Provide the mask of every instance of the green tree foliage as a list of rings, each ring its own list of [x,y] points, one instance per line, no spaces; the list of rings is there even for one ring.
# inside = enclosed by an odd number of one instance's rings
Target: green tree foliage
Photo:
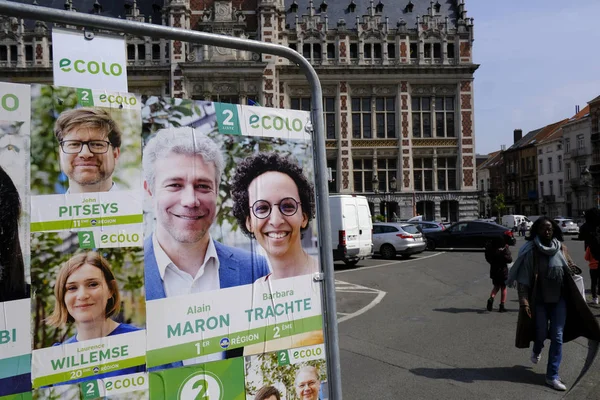
[[[496,196],[492,201],[492,211],[497,214],[498,218],[501,216],[505,208],[506,208],[504,194],[501,193]]]
[[[34,348],[38,349],[51,346],[55,343],[63,341],[75,333],[75,327],[71,324],[63,328],[55,328],[48,325],[44,322],[51,314],[55,304],[54,289],[58,272],[62,264],[76,253],[83,251],[78,249],[77,236],[66,233],[44,233],[32,235],[31,248],[31,275],[34,298],[32,305],[32,314],[34,341]],[[139,327],[145,327],[145,296],[143,288],[144,281],[143,274],[143,250],[139,248],[106,248],[98,250],[111,266],[117,280],[122,302],[122,309],[119,315],[112,317]]]
[[[55,186],[59,186],[66,190],[67,182],[60,182],[61,169],[58,160],[58,145],[53,132],[55,121],[64,110],[75,108],[78,102],[76,88],[63,88],[48,86],[36,86],[32,88],[33,96],[32,102],[31,129],[31,188],[32,194],[56,194]],[[36,89],[39,93],[36,97]]]

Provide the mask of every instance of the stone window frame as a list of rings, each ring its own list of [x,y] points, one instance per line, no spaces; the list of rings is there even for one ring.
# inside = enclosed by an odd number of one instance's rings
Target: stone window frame
[[[397,179],[398,161],[396,157],[382,157],[377,159],[377,175],[379,183],[379,192],[384,193],[390,192],[389,183],[393,176]]]
[[[559,192],[559,196],[564,196],[564,184],[562,179],[560,179],[558,180]]]
[[[352,132],[352,138],[357,139],[373,139],[373,113],[372,100],[373,96],[364,96],[358,95],[356,96],[352,96],[350,102],[351,110]],[[358,110],[355,104],[359,105]],[[357,117],[359,122],[357,125]],[[356,135],[357,131],[359,135]]]
[[[432,103],[433,107],[432,111],[435,115],[435,123],[431,126],[435,128],[435,138],[455,138],[457,130],[456,127],[456,96],[446,96],[442,95],[433,97]],[[438,129],[439,125],[438,116],[443,115],[443,135],[440,135]],[[439,101],[437,100],[441,100],[442,110],[438,109]],[[451,126],[451,134],[449,136],[449,127]],[[449,106],[449,102],[451,99],[451,109]]]
[[[354,192],[359,193],[373,193],[373,188],[372,181],[374,169],[373,168],[373,160],[370,158],[354,158],[353,163]]]
[[[18,63],[18,45],[15,43],[8,42],[8,41],[0,45],[0,47],[4,49],[4,51],[0,52],[1,55],[0,62],[4,62],[10,65]]]
[[[415,157],[413,160],[413,172],[414,190],[416,191],[425,192],[436,191],[434,184],[434,170],[433,157],[421,156],[423,157]],[[416,187],[418,182],[420,182],[420,187]],[[427,185],[427,181],[429,181],[431,185]]]
[[[325,128],[325,133],[326,139],[337,139],[338,135],[338,124],[336,120],[339,106],[335,96],[323,96],[323,112]],[[290,97],[290,108],[292,109],[306,111],[310,112],[312,104],[311,97],[301,96]]]
[[[458,190],[458,157],[454,156],[438,156],[436,168],[437,186],[437,191],[454,191]],[[443,174],[444,187],[441,187],[441,174]],[[452,187],[451,183],[451,178],[453,178],[454,184]],[[451,161],[455,161],[453,166]]]
[[[373,96],[371,100],[375,102],[374,113],[374,121],[372,121],[372,125],[375,129],[375,137],[379,139],[394,139],[398,137],[396,120],[397,116],[396,109],[396,96]],[[383,115],[383,136],[380,136],[379,127],[379,117]],[[391,124],[393,128],[389,128]],[[391,101],[391,106],[388,102]]]
[[[412,138],[433,138],[434,136],[433,130],[432,101],[431,102],[432,96],[428,95],[420,96],[413,96],[411,98],[412,133]],[[429,128],[429,132],[426,136],[425,123],[426,117],[430,120],[428,124]],[[414,118],[418,115],[418,121]],[[418,135],[414,134],[418,132]],[[418,122],[418,127],[416,126]]]

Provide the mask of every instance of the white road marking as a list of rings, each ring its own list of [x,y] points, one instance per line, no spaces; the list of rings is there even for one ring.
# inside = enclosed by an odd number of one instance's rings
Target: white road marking
[[[372,301],[366,306],[353,313],[346,315],[342,318],[338,318],[338,324],[345,321],[358,316],[368,311],[380,303],[383,298],[386,294],[386,292],[382,291],[380,291],[376,298]]]
[[[426,259],[440,255],[446,253],[444,252],[439,252],[434,254],[423,257],[418,258],[399,261],[393,261],[386,263],[378,265],[373,266],[356,268],[356,269],[337,271],[335,272],[336,274],[353,272],[357,272],[371,269],[383,267],[388,266],[394,264],[398,264],[410,262],[415,262],[417,261]]]
[[[335,280],[336,292],[345,293],[377,294],[377,296],[366,306],[352,313],[347,313],[337,312],[338,318],[338,323],[340,323],[361,315],[365,313],[379,304],[387,293],[384,291],[338,280]],[[437,256],[445,252],[439,252],[437,253],[416,259],[389,262],[379,265],[367,267],[363,267],[355,270],[337,271],[336,273],[359,271],[387,266],[394,264],[416,261]],[[340,319],[339,316],[343,316]]]

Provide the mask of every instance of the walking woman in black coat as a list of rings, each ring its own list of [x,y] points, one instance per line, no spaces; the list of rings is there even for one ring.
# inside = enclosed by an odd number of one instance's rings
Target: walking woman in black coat
[[[507,294],[506,281],[508,277],[508,263],[512,263],[512,257],[509,246],[505,239],[502,237],[497,237],[490,241],[485,250],[485,256],[486,260],[490,265],[490,278],[492,279],[493,287],[489,298],[487,302],[487,310],[492,312],[494,299],[499,290],[501,292],[501,301],[499,307],[499,312],[506,312],[505,305]]]

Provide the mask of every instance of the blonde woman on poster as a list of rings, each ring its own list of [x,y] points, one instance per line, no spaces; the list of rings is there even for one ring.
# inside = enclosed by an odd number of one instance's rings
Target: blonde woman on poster
[[[61,168],[68,178],[69,186],[67,193],[77,193],[104,192],[118,190],[113,180],[113,173],[120,155],[121,139],[122,134],[117,124],[106,111],[99,108],[88,108],[70,109],[63,112],[56,121],[54,128],[54,133],[59,145],[59,157]]]
[[[318,260],[304,250],[301,242],[302,232],[308,228],[309,223],[314,217],[314,189],[299,166],[276,153],[259,153],[245,159],[238,165],[232,183],[233,212],[243,233],[257,240],[266,253],[273,272],[263,280],[289,278],[319,272]]]
[[[47,322],[51,326],[62,327],[69,323],[73,323],[76,328],[76,334],[61,343],[56,343],[54,346],[128,333],[141,330],[133,325],[115,322],[111,317],[118,314],[120,309],[121,298],[115,277],[108,263],[98,252],[88,251],[83,253],[77,254],[64,263],[59,272],[54,289],[55,299],[55,304],[53,312]],[[141,366],[137,366],[94,376],[94,379],[116,376],[140,372],[144,372],[145,368]],[[74,383],[80,380],[67,382]]]

